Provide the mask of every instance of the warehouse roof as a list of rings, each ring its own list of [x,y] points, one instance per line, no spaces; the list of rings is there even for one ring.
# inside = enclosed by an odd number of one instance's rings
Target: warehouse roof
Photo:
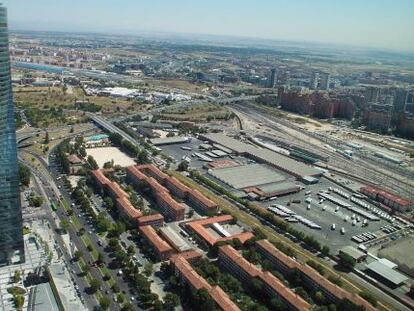
[[[186,137],[182,137],[176,136],[175,137],[159,138],[151,139],[151,143],[156,146],[161,145],[174,144],[181,143],[185,143],[190,141],[190,138]]]
[[[277,171],[265,165],[259,164],[253,164],[251,165],[247,165],[241,166],[216,169],[208,172],[213,176],[218,179],[236,189],[242,189],[248,187],[278,182],[285,180],[285,177],[277,172]]]
[[[223,145],[237,153],[244,154],[262,161],[274,166],[295,176],[301,178],[305,176],[320,176],[322,172],[301,162],[299,162],[286,156],[267,149],[262,149],[253,145],[248,144],[220,133],[204,134],[201,137],[213,142]]]
[[[371,263],[367,265],[366,264],[367,269],[379,275],[384,279],[385,279],[392,284],[396,286],[397,286],[403,283],[409,279],[404,275],[393,269],[383,263],[379,261],[375,261]]]
[[[339,252],[341,252],[350,256],[354,259],[358,261],[363,257],[364,257],[368,256],[363,252],[352,246],[348,245],[340,249]]]

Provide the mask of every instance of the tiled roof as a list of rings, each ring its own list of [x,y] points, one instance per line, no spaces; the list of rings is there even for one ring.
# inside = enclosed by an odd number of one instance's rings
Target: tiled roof
[[[96,181],[98,181],[101,185],[102,186],[110,182],[110,180],[98,169],[99,170],[94,170],[91,172]]]
[[[349,292],[334,284],[324,277],[311,267],[305,264],[301,264],[285,254],[278,249],[271,243],[267,240],[260,240],[255,242],[258,246],[264,249],[273,256],[273,257],[282,262],[291,269],[297,269],[311,279],[321,287],[336,297],[340,300],[346,298],[356,304],[364,307],[366,311],[373,311],[378,310],[361,297],[358,295]]]
[[[121,198],[119,198],[117,199],[117,203],[118,207],[122,209],[122,212],[132,219],[136,219],[142,216],[142,213],[132,205],[130,201],[125,197]]]
[[[185,193],[187,193],[192,190],[191,189],[182,183],[174,177],[168,177],[167,181],[167,185],[169,183],[173,185],[181,191]]]
[[[171,257],[170,261],[180,273],[192,287],[196,289],[200,289],[205,288],[208,292],[211,297],[216,303],[222,311],[241,311],[237,306],[222,289],[218,286],[212,286],[201,276],[193,269],[188,261],[181,255],[177,255],[172,257]]]
[[[164,240],[158,235],[155,229],[151,226],[147,225],[148,226],[141,226],[139,229],[140,231],[152,245],[156,250],[157,253],[161,253],[173,251],[173,248]]]
[[[206,227],[211,225],[215,223],[221,223],[233,221],[233,217],[230,215],[222,215],[208,218],[205,218],[186,223],[187,227],[188,226],[199,236],[211,246],[212,246],[219,241],[231,240],[235,238],[239,239],[243,243],[254,236],[254,234],[250,232],[245,232],[228,237],[218,238],[214,236],[208,231]]]
[[[308,303],[278,280],[277,278],[268,272],[264,272],[256,266],[249,262],[235,249],[229,245],[224,245],[219,248],[219,252],[224,254],[235,264],[241,269],[247,273],[251,278],[255,278],[255,277],[260,279],[271,288],[280,296],[287,301],[298,310],[310,310],[311,308],[310,304]]]
[[[191,192],[190,192],[193,197],[199,201],[208,208],[211,209],[217,208],[217,204],[202,194],[197,190],[196,189],[192,189]]]

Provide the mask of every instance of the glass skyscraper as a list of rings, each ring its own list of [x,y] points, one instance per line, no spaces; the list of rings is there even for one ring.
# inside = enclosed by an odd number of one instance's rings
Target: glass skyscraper
[[[19,176],[16,143],[15,119],[11,85],[9,52],[8,39],[7,16],[6,8],[0,4],[0,265],[5,265],[13,263],[20,257],[19,261],[24,262],[24,247],[22,227],[22,218],[19,185]]]

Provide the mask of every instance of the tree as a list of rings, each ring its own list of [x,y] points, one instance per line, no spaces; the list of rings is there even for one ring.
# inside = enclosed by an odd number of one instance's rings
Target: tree
[[[107,208],[111,210],[112,209],[114,208],[114,204],[112,198],[108,196],[107,195],[104,199],[104,203]]]
[[[22,185],[28,187],[30,183],[31,173],[30,169],[23,164],[24,163],[19,162],[19,170],[20,182]]]
[[[99,288],[100,288],[101,284],[99,280],[94,278],[90,282],[90,289],[91,293],[96,293]]]
[[[131,256],[135,254],[135,249],[133,245],[129,245],[127,249],[127,253],[130,257]]]
[[[49,137],[49,133],[47,131],[45,134],[44,140],[44,144],[48,144],[50,141]]]
[[[21,278],[21,272],[19,270],[15,270],[13,277],[13,282],[16,283],[20,282]]]
[[[104,310],[108,310],[108,309],[110,305],[110,303],[111,303],[109,298],[105,296],[103,296],[99,299],[99,303],[102,309]]]
[[[167,293],[165,297],[164,298],[164,308],[169,311],[170,310],[174,310],[175,307],[180,305],[181,301],[179,296],[173,293]]]
[[[352,270],[354,267],[356,263],[356,261],[354,258],[347,254],[343,252],[340,252],[338,256],[339,260],[339,264],[345,268],[349,270]]]
[[[322,247],[321,252],[324,256],[329,256],[330,250],[330,248],[329,247],[325,245],[325,246]]]
[[[216,306],[215,303],[209,294],[207,290],[208,289],[203,288],[195,291],[192,298],[193,298],[193,302],[192,304],[195,310],[216,310]]]
[[[100,252],[99,251],[97,258],[97,262],[98,264],[102,264],[104,261],[104,257],[102,253]]]
[[[189,163],[186,161],[184,160],[180,162],[177,168],[178,171],[187,171],[189,166]]]
[[[316,293],[315,291],[314,298],[315,302],[319,304],[320,305],[324,305],[326,303],[326,299],[323,293],[324,292],[318,291]]]
[[[74,259],[75,261],[79,261],[79,259],[83,257],[83,252],[79,250],[75,251],[74,255]]]
[[[106,213],[100,212],[97,217],[96,224],[98,232],[105,232],[109,230],[111,226],[111,222],[105,214]],[[112,200],[111,201],[112,203]]]
[[[366,291],[361,291],[359,295],[370,303],[375,307],[377,307],[378,303],[378,302],[375,296],[374,296],[370,293]]]
[[[122,306],[121,311],[132,311],[133,309],[132,304],[128,302],[127,302]]]
[[[69,222],[65,219],[60,222],[60,226],[61,230],[65,233],[67,233],[68,230],[70,225]]]
[[[144,274],[148,277],[152,274],[153,270],[153,264],[149,262],[145,264],[144,269]]]
[[[91,169],[96,170],[94,169],[99,169],[99,167],[95,159],[90,155],[87,157],[87,161]]]
[[[137,161],[139,164],[145,164],[150,162],[148,156],[147,152],[145,150],[141,150],[138,154]]]

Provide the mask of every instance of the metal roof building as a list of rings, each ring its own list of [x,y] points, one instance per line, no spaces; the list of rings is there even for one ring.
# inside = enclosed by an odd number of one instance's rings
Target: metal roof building
[[[210,134],[200,135],[202,138],[214,143],[225,146],[235,152],[268,164],[280,169],[296,177],[301,178],[308,176],[321,176],[323,172],[319,170],[281,154],[275,152],[267,149],[263,149],[243,142],[220,133],[212,133]]]
[[[365,266],[369,271],[370,272],[378,279],[389,285],[394,288],[399,286],[408,280],[408,278],[404,275],[397,271],[391,268],[387,265],[379,261],[375,261]]]
[[[285,176],[279,173],[275,170],[271,168],[261,164],[251,164],[253,165],[248,165],[216,169],[209,172],[212,176],[223,182],[236,189],[242,189],[248,187],[273,183],[282,181],[286,180]]]

